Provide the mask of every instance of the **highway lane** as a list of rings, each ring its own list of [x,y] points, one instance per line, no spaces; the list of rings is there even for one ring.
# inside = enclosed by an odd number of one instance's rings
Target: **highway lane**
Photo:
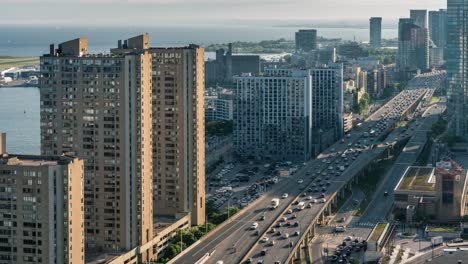
[[[287,199],[281,201],[280,205],[275,211],[266,211],[266,221],[259,221],[259,229],[261,233],[265,231],[273,219],[276,218],[277,214],[285,209],[300,192],[301,187],[297,183],[297,179],[304,178],[304,184],[310,183],[314,178],[304,176],[307,171],[322,169],[328,165],[328,163],[322,163],[323,159],[329,158],[340,153],[348,148],[348,144],[352,144],[362,137],[362,133],[367,130],[379,119],[375,118],[385,114],[385,110],[380,107],[367,121],[362,127],[357,129],[362,132],[358,133],[353,129],[350,137],[345,139],[345,143],[338,143],[328,149],[324,154],[319,156],[317,160],[310,161],[294,175],[290,177],[287,181],[283,181],[285,185],[279,186],[274,186],[272,190],[261,197],[259,202],[251,210],[241,210],[239,219],[233,221],[211,235],[209,239],[204,240],[190,250],[185,252],[181,257],[177,259],[174,263],[193,263],[207,253],[216,250],[210,259],[205,263],[213,263],[221,259],[227,263],[237,263],[240,259],[259,238],[248,234],[253,232],[246,231],[253,222],[257,221],[261,214],[270,204],[272,197],[278,197],[284,192],[291,193]],[[398,95],[387,103],[391,105],[396,104]],[[358,170],[351,165],[356,163],[352,162],[348,170]],[[364,158],[364,162],[368,162],[370,158]],[[337,184],[337,182],[333,182],[332,185]],[[384,151],[378,148],[377,151]],[[303,225],[307,226],[305,222]],[[332,188],[336,189],[336,186]],[[251,212],[257,212],[256,214]]]
[[[427,108],[423,115],[422,122],[416,129],[406,148],[402,152],[392,167],[386,175],[383,182],[379,187],[374,198],[370,203],[360,220],[360,222],[371,222],[376,223],[385,220],[388,213],[391,209],[394,201],[393,192],[399,180],[408,167],[414,164],[418,157],[419,152],[415,152],[416,147],[420,149],[422,148],[426,142],[427,134],[430,130],[431,126],[438,120],[440,115],[444,112],[446,108],[445,103],[441,102]],[[388,197],[383,198],[383,194],[386,190],[389,194]]]
[[[300,238],[298,237],[290,237],[286,239],[276,236],[270,236],[266,235],[270,239],[275,240],[276,244],[273,246],[265,246],[269,243],[258,243],[253,251],[252,258],[261,259],[266,263],[273,263],[276,261],[283,263],[290,254],[290,250],[289,243],[292,242],[294,246]],[[356,159],[344,172],[346,179],[341,178],[332,182],[327,194],[335,193],[337,191],[364,167],[371,161],[380,155],[388,146],[380,145],[376,148],[369,151],[365,151],[358,155]],[[295,231],[299,231],[301,235],[305,232],[313,220],[323,208],[323,204],[313,204],[311,208],[296,212],[299,221],[299,226],[295,228],[288,227],[283,230],[285,232],[292,233]],[[360,133],[354,133],[358,136],[352,145],[358,140],[362,138],[363,132],[373,125],[373,122],[368,122],[362,126],[361,125]],[[400,103],[406,107],[400,107],[401,113],[404,113],[411,106],[402,101],[402,103]],[[372,121],[380,121],[379,117],[384,119],[384,113],[378,116],[374,115],[369,119]],[[395,101],[387,105],[387,109],[399,109],[399,105],[394,105]],[[422,94],[427,91],[418,91],[412,92],[403,92],[403,97],[407,94],[418,93]],[[266,248],[267,252],[263,257],[261,251]],[[414,97],[414,102],[421,97]],[[302,198],[303,202],[309,202],[307,201]],[[295,208],[291,205],[291,209]]]

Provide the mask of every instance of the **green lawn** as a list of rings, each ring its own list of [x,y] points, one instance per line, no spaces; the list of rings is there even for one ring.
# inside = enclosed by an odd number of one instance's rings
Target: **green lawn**
[[[435,103],[440,101],[440,98],[436,96],[433,96],[431,99],[430,103]]]
[[[377,242],[382,234],[386,226],[386,224],[384,223],[379,223],[372,234],[373,235],[369,238],[369,242]]]
[[[437,227],[433,227],[427,229],[429,230],[426,230],[430,232],[434,232],[451,233],[457,233],[459,232],[456,228],[448,226],[441,226]]]
[[[4,69],[14,67],[21,67],[28,66],[39,65],[39,57],[16,57],[0,56],[0,69]]]

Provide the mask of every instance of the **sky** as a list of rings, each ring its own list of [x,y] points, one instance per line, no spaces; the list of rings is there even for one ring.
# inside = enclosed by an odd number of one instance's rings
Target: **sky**
[[[243,24],[268,23],[285,24],[303,21],[347,21],[354,20],[367,21],[370,16],[383,16],[384,22],[390,20],[395,21],[400,17],[409,17],[409,9],[424,9],[433,10],[446,7],[446,0],[0,0],[0,25],[75,25],[98,26],[120,25],[140,26],[145,25],[166,27],[183,25],[198,26],[212,25],[216,23],[228,26]]]

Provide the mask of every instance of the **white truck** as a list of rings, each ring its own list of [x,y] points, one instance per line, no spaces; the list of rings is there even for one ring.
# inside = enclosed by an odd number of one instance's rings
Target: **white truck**
[[[279,201],[279,198],[274,198],[273,200],[272,198],[270,209],[274,210],[275,209],[278,207],[280,199]]]
[[[443,242],[443,237],[441,236],[435,236],[437,237],[432,237],[431,240],[432,245],[435,246],[441,245]]]
[[[343,172],[345,169],[345,167],[343,166],[339,166],[339,170]]]

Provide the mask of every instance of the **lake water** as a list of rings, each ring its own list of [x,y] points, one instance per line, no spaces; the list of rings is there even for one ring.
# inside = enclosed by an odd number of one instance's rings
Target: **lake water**
[[[142,27],[116,28],[96,28],[78,27],[14,26],[0,25],[0,55],[17,56],[37,56],[49,52],[49,44],[58,43],[79,37],[88,37],[89,49],[91,53],[108,52],[111,47],[116,47],[118,39],[125,39],[146,32],[150,34],[150,42],[152,46],[180,46],[192,43],[202,45],[206,45],[214,43],[225,43],[239,41],[252,41],[271,40],[283,38],[292,40],[299,27],[279,27],[262,25],[252,26],[184,27],[170,27],[162,28],[154,27],[148,28]],[[348,27],[344,28],[334,27],[317,27],[319,36],[330,38],[341,38],[347,40],[368,41],[369,29],[360,27]],[[397,28],[384,28],[382,32],[383,38],[397,38]]]
[[[26,88],[19,87],[17,88],[0,88],[0,132],[7,132],[7,152],[14,154],[40,154],[40,98],[39,89],[30,87]]]

